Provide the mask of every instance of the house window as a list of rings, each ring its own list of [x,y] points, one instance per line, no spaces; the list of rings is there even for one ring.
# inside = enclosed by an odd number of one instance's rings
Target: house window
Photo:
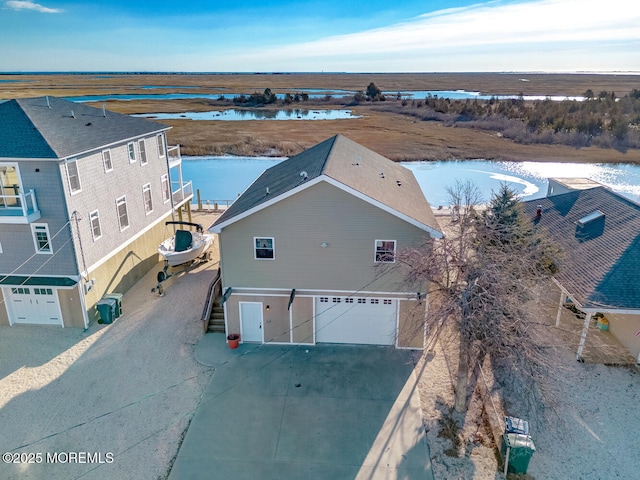
[[[274,247],[274,238],[270,237],[254,237],[254,259],[274,259],[275,254]]]
[[[135,145],[133,142],[129,142],[127,148],[128,148],[128,152],[129,162],[131,163],[136,162],[136,158]]]
[[[120,230],[122,231],[129,227],[129,222],[127,208],[126,200],[126,196],[122,196],[116,200],[117,212]]]
[[[50,241],[49,231],[48,228],[48,224],[31,224],[32,233],[35,247],[36,253],[41,254],[53,254]]]
[[[101,233],[101,227],[98,210],[89,213],[90,224],[92,235],[94,241],[98,239],[102,236]]]
[[[165,203],[169,201],[170,199],[170,188],[169,183],[168,176],[169,175],[165,174],[161,176],[161,186],[163,202]]]
[[[105,173],[113,170],[113,167],[110,150],[104,150],[102,153],[102,157],[104,169]]]
[[[53,295],[53,290],[49,288],[34,288],[34,294],[39,295]]]
[[[25,288],[20,287],[16,288],[11,288],[12,295],[13,294],[30,294],[30,290],[29,288]]]
[[[162,135],[157,135],[159,136],[156,136],[158,150],[158,154],[160,158],[164,157],[165,155],[164,140]]]
[[[146,165],[148,162],[146,152],[145,141],[146,140],[142,139],[138,141],[139,148],[141,165]]]
[[[70,190],[72,194],[76,193],[81,191],[81,187],[76,158],[67,162],[66,165],[67,172]]]
[[[151,190],[151,185],[148,183],[143,186],[143,199],[145,212],[147,215],[153,211],[152,197]]]
[[[375,240],[375,262],[395,262],[396,240]]]

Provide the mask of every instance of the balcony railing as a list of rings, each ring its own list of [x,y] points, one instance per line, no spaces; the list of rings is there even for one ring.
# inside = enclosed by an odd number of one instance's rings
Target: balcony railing
[[[0,223],[21,224],[25,224],[33,222],[37,220],[42,216],[38,207],[35,195],[35,191],[31,189],[26,194],[0,195]]]
[[[167,150],[168,156],[169,168],[172,168],[176,166],[181,164],[181,157],[180,148],[179,144],[174,146],[169,146]]]
[[[172,188],[172,194],[174,206],[177,207],[193,198],[193,193],[192,182],[191,181],[187,182],[183,182],[182,185],[178,182],[171,182]]]

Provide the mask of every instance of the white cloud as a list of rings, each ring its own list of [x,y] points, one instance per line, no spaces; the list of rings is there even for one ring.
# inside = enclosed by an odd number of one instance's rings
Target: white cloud
[[[9,0],[4,4],[9,8],[15,10],[34,10],[43,13],[59,13],[63,11],[62,9],[50,8],[44,6],[33,2],[29,0]]]
[[[561,64],[567,69],[599,69],[597,62],[610,68],[611,59],[626,50],[627,57],[620,69],[640,70],[640,55],[628,55],[640,42],[640,9],[629,8],[628,0],[608,0],[605,5],[599,0],[533,0],[508,4],[496,1],[460,8],[442,10],[419,16],[407,22],[367,31],[330,37],[307,43],[284,45],[247,59],[248,65],[269,58],[281,60],[283,66],[274,64],[272,68],[285,70],[295,62],[322,64],[324,69],[349,70],[367,69],[364,63],[370,64],[369,70],[397,70],[390,65],[406,65],[399,70],[406,70],[410,61],[412,71],[427,71],[443,69],[466,70],[481,57],[489,61],[482,70],[501,70],[505,64],[527,66],[526,55],[532,55],[544,63],[524,69],[556,69]],[[589,53],[594,54],[583,67],[577,59],[586,59]],[[570,50],[574,57],[566,55]]]

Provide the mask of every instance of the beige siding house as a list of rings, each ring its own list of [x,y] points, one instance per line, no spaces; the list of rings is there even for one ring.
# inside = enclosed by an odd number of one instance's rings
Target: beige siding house
[[[408,285],[394,255],[403,248],[423,244],[430,239],[442,236],[439,226],[412,173],[403,167],[341,136],[336,136],[265,171],[211,227],[211,231],[219,234],[226,332],[240,334],[242,342],[309,344],[321,342],[336,343],[394,345],[400,348],[422,348],[424,335],[423,326],[427,302],[425,285]]]

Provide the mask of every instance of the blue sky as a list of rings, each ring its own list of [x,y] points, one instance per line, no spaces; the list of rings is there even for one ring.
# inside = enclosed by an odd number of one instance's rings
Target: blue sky
[[[114,71],[311,72],[434,72],[499,71],[640,71],[640,8],[627,0],[499,0],[494,1],[366,0],[187,0],[177,1],[155,0],[0,0],[0,71]]]

